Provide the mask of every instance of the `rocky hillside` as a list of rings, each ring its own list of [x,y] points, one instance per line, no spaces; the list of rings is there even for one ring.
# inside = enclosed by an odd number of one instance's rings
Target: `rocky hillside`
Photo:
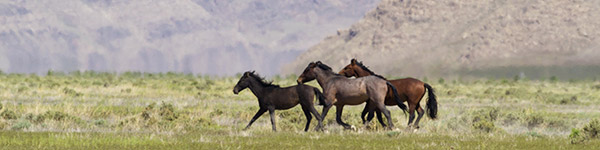
[[[163,72],[170,71],[205,74],[228,75],[253,69],[265,74],[278,73],[282,63],[290,62],[303,51],[316,44],[327,35],[334,33],[336,29],[345,28],[362,18],[367,11],[375,7],[379,0],[318,0],[304,1],[282,0],[163,0],[159,1],[139,0],[102,0],[16,1],[0,1],[0,70],[6,72],[29,73],[44,73],[49,70],[62,71],[85,70],[108,71],[130,71]]]
[[[511,76],[520,72],[521,76],[531,74],[535,76],[544,76],[553,75],[555,71],[566,73],[574,73],[593,70],[592,73],[600,73],[600,37],[600,1],[573,0],[565,1],[543,0],[450,0],[446,1],[424,0],[384,0],[375,9],[371,11],[361,20],[346,30],[340,30],[334,35],[327,37],[320,43],[301,55],[292,63],[284,66],[283,73],[299,73],[311,61],[320,60],[331,65],[336,70],[347,64],[351,58],[357,58],[373,69],[377,73],[396,76],[432,77],[437,76],[453,76],[486,72]]]

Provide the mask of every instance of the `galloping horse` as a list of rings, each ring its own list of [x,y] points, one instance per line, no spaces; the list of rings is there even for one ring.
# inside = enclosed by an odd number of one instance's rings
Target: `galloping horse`
[[[387,119],[389,125],[388,128],[391,129],[393,125],[390,113],[385,107],[384,101],[388,91],[393,91],[396,97],[397,104],[401,109],[406,110],[406,105],[403,104],[398,97],[395,87],[390,83],[378,76],[369,76],[351,79],[345,77],[334,73],[330,67],[318,61],[317,63],[311,62],[297,80],[298,84],[302,84],[316,79],[318,83],[322,88],[326,99],[323,109],[321,118],[325,118],[332,105],[336,105],[336,119],[337,123],[343,126],[347,129],[352,127],[341,120],[341,117],[344,105],[357,105],[369,101],[372,103],[371,110],[376,108],[382,112],[383,112]]]
[[[244,129],[248,129],[253,123],[257,119],[268,110],[270,114],[272,126],[272,130],[276,131],[274,111],[277,110],[282,110],[289,109],[299,104],[301,105],[307,120],[306,126],[304,131],[308,131],[312,117],[310,113],[314,115],[318,121],[317,130],[322,129],[322,118],[314,108],[313,99],[316,95],[319,99],[321,105],[325,103],[325,99],[321,92],[317,88],[306,85],[299,85],[282,88],[269,82],[266,82],[254,72],[245,72],[236,85],[233,90],[234,94],[236,94],[248,87],[258,99],[260,109],[258,111]]]
[[[412,78],[403,78],[405,79],[387,80],[397,87],[397,92],[400,94],[401,102],[407,101],[409,106],[409,118],[408,127],[410,128],[415,116],[414,114],[415,110],[419,113],[414,126],[419,129],[419,122],[424,114],[423,110],[419,104],[425,93],[426,88],[428,92],[428,100],[426,104],[427,108],[427,113],[430,118],[436,119],[437,115],[437,101],[434,92],[433,88],[428,84],[416,79]],[[352,59],[350,64],[344,67],[338,74],[348,77],[362,77],[366,76],[377,75],[371,71],[360,62],[359,63],[356,59]],[[388,92],[385,102],[386,105],[396,105],[397,101],[392,99],[393,96],[392,93]],[[364,118],[371,104],[367,103],[362,113],[361,117],[365,123]],[[385,126],[382,120],[381,115],[378,111],[378,119],[380,123]],[[373,117],[372,111],[371,111],[367,120],[368,123]]]

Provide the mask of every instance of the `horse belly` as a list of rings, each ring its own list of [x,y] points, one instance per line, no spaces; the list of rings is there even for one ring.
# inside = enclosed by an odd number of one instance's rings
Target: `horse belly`
[[[284,110],[292,108],[297,105],[281,105],[277,106],[276,104],[276,109],[280,110]]]
[[[272,104],[276,106],[274,107],[279,110],[289,109],[295,107],[299,102],[299,98],[295,97],[296,98],[288,98],[278,99],[277,102],[275,102]]]
[[[359,95],[355,96],[347,96],[336,98],[339,100],[335,103],[337,104],[348,105],[358,105],[364,103],[368,98],[368,96],[366,95]]]
[[[389,106],[390,105],[397,105],[397,103],[394,98],[390,97],[386,97],[384,104]]]

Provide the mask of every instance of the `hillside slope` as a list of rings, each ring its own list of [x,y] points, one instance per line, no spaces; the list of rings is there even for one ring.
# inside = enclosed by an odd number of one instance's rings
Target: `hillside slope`
[[[259,0],[168,0],[160,1],[138,0],[71,0],[51,1],[0,1],[0,70],[5,72],[28,73],[44,73],[49,70],[62,71],[85,70],[108,71],[130,71],[163,72],[170,71],[219,75],[228,75],[253,69],[265,74],[279,73],[280,64],[291,61],[299,54],[318,42],[329,33],[334,33],[337,28],[346,28],[361,18],[369,10],[373,9],[379,0],[325,0],[297,1],[285,0],[281,1]]]
[[[381,74],[399,76],[455,76],[471,72],[486,70],[503,74],[508,71],[520,70],[526,72],[533,69],[548,75],[548,68],[570,72],[574,66],[580,66],[581,70],[587,70],[591,67],[600,70],[600,37],[600,1],[585,1],[581,0],[563,1],[532,0],[528,1],[514,0],[458,0],[445,1],[423,0],[383,0],[376,8],[368,13],[364,18],[347,30],[339,30],[337,34],[330,36],[298,57],[294,62],[283,67],[283,73],[299,73],[311,61],[320,60],[331,65],[336,70],[348,63],[351,58],[357,58],[371,67],[373,71]]]

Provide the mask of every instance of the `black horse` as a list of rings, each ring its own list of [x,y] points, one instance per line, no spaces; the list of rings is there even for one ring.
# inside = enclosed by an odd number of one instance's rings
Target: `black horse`
[[[260,109],[258,111],[244,129],[248,129],[256,119],[257,119],[268,110],[270,114],[272,126],[272,130],[276,131],[274,111],[277,110],[284,110],[289,109],[299,104],[301,105],[307,120],[305,131],[308,131],[312,117],[310,113],[314,115],[318,121],[317,130],[322,129],[322,118],[314,107],[313,100],[316,94],[318,98],[321,106],[325,103],[325,98],[317,88],[306,85],[299,85],[282,88],[269,82],[265,82],[264,79],[253,72],[245,72],[236,85],[233,90],[234,94],[236,94],[248,87],[258,99]]]

